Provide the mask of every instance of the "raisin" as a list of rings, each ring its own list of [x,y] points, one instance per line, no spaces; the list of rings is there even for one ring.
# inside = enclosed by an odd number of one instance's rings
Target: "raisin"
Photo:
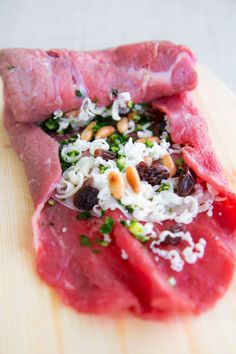
[[[110,160],[114,160],[116,157],[116,153],[109,151],[98,149],[96,149],[94,155],[95,158],[100,157],[105,160],[107,161]]]
[[[184,197],[190,195],[193,191],[195,183],[195,177],[194,172],[189,169],[189,167],[186,167],[180,175],[179,180],[177,187],[177,194],[182,197]]]
[[[185,226],[183,224],[177,223],[175,224],[173,224],[169,229],[169,231],[173,233],[184,232],[185,230]]]
[[[75,195],[73,201],[74,205],[81,210],[91,210],[98,202],[98,189],[93,187],[90,185],[85,185],[84,187],[83,185]]]
[[[180,240],[181,242],[181,237],[177,236],[178,237],[173,237],[169,235],[168,235],[162,243],[162,245],[175,245],[179,244]]]
[[[136,167],[137,170],[142,181],[146,181],[153,186],[154,186],[160,183],[162,179],[166,179],[169,178],[169,172],[167,168],[166,168],[157,161],[153,161],[151,165],[150,166],[144,162],[140,162]]]

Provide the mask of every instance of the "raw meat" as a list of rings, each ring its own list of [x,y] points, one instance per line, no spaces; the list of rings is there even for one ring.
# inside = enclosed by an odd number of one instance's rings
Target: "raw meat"
[[[15,149],[25,166],[35,207],[33,219],[34,242],[37,253],[37,269],[41,277],[58,291],[64,302],[72,306],[81,312],[98,313],[113,313],[128,309],[141,316],[158,318],[172,314],[187,312],[198,313],[211,307],[225,292],[230,283],[234,268],[234,257],[233,253],[236,232],[234,216],[236,211],[235,197],[228,187],[221,168],[212,149],[205,122],[191,102],[189,94],[157,99],[161,94],[170,95],[194,87],[196,83],[196,74],[193,68],[194,59],[187,49],[166,43],[149,42],[140,45],[128,46],[102,52],[80,53],[66,51],[12,50],[4,50],[0,55],[0,70],[4,80],[6,106],[4,114],[5,125]],[[114,87],[131,92],[136,101],[150,101],[155,99],[154,105],[168,114],[172,130],[172,139],[179,143],[191,143],[191,147],[184,147],[184,159],[203,180],[210,183],[227,198],[223,201],[215,202],[213,218],[209,218],[205,214],[201,214],[187,227],[195,241],[203,235],[207,242],[205,257],[193,265],[186,265],[183,271],[178,273],[172,271],[166,261],[160,258],[158,262],[154,261],[154,256],[147,247],[134,238],[118,221],[125,217],[118,211],[107,211],[106,215],[112,216],[115,221],[115,226],[111,234],[112,244],[106,248],[98,246],[95,241],[99,234],[98,230],[103,221],[99,218],[92,218],[88,220],[76,220],[76,212],[58,203],[52,207],[46,203],[60,178],[61,170],[58,155],[58,143],[41,130],[39,126],[30,122],[39,121],[59,108],[68,109],[79,107],[81,100],[74,97],[73,84],[81,85],[83,82],[91,98],[97,96],[100,103],[106,103],[109,90]],[[88,247],[81,246],[79,236],[84,233],[89,236],[91,243]],[[171,80],[165,74],[176,61],[180,54],[182,59],[174,67]],[[175,276],[176,286],[171,286],[168,280]],[[128,259],[121,258],[121,251],[126,251]],[[17,67],[7,71],[6,65],[11,65]],[[128,72],[127,80],[123,83],[124,75]],[[106,65],[110,67],[109,72],[104,72]],[[143,78],[144,73],[148,74],[148,80]],[[166,222],[165,227],[172,223]],[[161,231],[161,226],[155,225]]]
[[[119,47],[102,51],[88,52],[81,52],[62,50],[49,51],[28,49],[7,49],[0,51],[0,75],[4,78],[5,100],[15,117],[17,121],[28,122],[36,122],[48,116],[57,109],[67,111],[78,108],[81,103],[81,98],[76,97],[75,93],[76,89],[86,93],[92,100],[99,97],[99,104],[104,105],[109,104],[109,95],[112,88],[117,88],[121,91],[126,91],[130,92],[134,101],[149,101],[162,96],[167,96],[194,88],[197,82],[197,75],[195,69],[195,59],[190,50],[183,46],[177,46],[171,43],[153,41]]]

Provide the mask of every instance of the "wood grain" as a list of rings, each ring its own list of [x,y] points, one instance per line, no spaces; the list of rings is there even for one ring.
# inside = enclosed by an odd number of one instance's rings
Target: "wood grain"
[[[35,256],[32,246],[31,217],[33,209],[30,195],[23,167],[12,149],[8,138],[3,128],[2,119],[0,119],[0,193],[1,197],[0,214],[0,354],[88,354],[92,353],[111,354],[167,354],[171,353],[180,354],[236,354],[235,340],[236,324],[236,277],[226,296],[210,311],[198,317],[177,318],[166,323],[140,320],[132,316],[113,319],[101,316],[89,316],[79,314],[62,304],[53,290],[44,284],[36,275],[34,261]],[[236,176],[236,99],[230,91],[212,74],[205,69],[199,69],[200,80],[198,89],[194,93],[194,98],[206,114],[211,135],[218,155],[230,176]],[[0,92],[0,106],[3,106],[2,92]]]

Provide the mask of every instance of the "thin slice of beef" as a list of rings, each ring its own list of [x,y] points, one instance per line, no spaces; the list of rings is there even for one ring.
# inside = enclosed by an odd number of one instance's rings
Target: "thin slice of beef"
[[[115,87],[121,92],[130,92],[134,102],[144,101],[150,101],[161,96],[176,94],[195,87],[197,80],[195,65],[195,57],[189,49],[181,45],[177,46],[169,42],[152,41],[122,46],[107,50],[88,52],[79,52],[67,50],[59,50],[47,51],[35,49],[5,49],[0,51],[0,73],[4,81],[6,102],[13,113],[17,121],[36,122],[48,117],[57,109],[68,111],[79,108],[82,98],[75,94],[76,90],[80,92],[79,96],[88,95],[92,100],[97,99],[99,104],[105,105],[110,104],[109,95]]]
[[[0,71],[4,81],[6,104],[4,115],[5,126],[8,132],[15,150],[24,163],[35,207],[33,222],[34,242],[37,255],[37,269],[42,279],[55,288],[65,302],[81,312],[100,313],[111,313],[128,309],[139,315],[155,318],[178,313],[200,312],[210,307],[224,294],[230,283],[232,277],[235,261],[232,250],[235,249],[236,229],[235,215],[236,211],[236,199],[227,185],[222,169],[212,149],[205,122],[193,104],[188,94],[159,99],[155,102],[155,106],[169,116],[171,127],[171,137],[173,141],[182,144],[191,144],[183,149],[184,160],[198,176],[212,185],[226,197],[224,201],[215,203],[212,219],[202,212],[187,228],[196,243],[201,236],[207,241],[205,256],[194,264],[186,264],[181,272],[171,270],[168,261],[160,258],[157,262],[149,247],[149,242],[142,244],[129,233],[120,223],[121,214],[119,211],[107,212],[115,221],[109,246],[104,248],[95,239],[101,239],[100,227],[103,222],[103,218],[76,219],[77,212],[59,204],[48,205],[47,201],[52,195],[61,174],[60,163],[58,157],[58,143],[34,124],[24,124],[16,121],[39,121],[57,108],[70,110],[79,106],[81,99],[74,97],[74,85],[85,85],[91,98],[96,95],[100,102],[106,102],[108,93],[112,87],[129,91],[137,101],[151,100],[163,94],[167,95],[193,87],[197,81],[193,65],[194,60],[190,52],[183,47],[178,47],[168,43],[151,42],[138,45],[120,47],[113,50],[89,53],[81,53],[66,51],[45,52],[38,50],[3,50],[0,55]],[[175,285],[169,283],[170,276],[175,278]],[[165,222],[162,229],[169,229],[169,223]],[[7,70],[6,65],[15,66],[14,70]],[[127,256],[124,260],[121,256],[125,250]],[[160,231],[160,225],[155,225],[156,231]],[[163,78],[170,78],[163,83]],[[90,74],[96,71],[97,75]]]

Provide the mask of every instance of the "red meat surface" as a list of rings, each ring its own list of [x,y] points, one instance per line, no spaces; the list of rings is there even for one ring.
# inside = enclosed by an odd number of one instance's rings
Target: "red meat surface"
[[[152,43],[121,47],[114,50],[89,53],[80,53],[65,51],[46,52],[26,50],[24,68],[16,74],[4,71],[3,65],[8,64],[21,67],[23,60],[23,53],[16,58],[14,50],[3,50],[0,59],[0,67],[3,76],[7,106],[4,113],[5,126],[11,139],[12,145],[24,163],[35,207],[33,222],[34,241],[37,254],[37,269],[40,276],[59,293],[64,302],[81,312],[94,313],[115,313],[125,310],[130,310],[139,316],[159,318],[179,313],[198,313],[210,307],[226,292],[233,274],[236,227],[235,217],[236,208],[235,197],[228,187],[221,167],[212,149],[204,119],[193,105],[189,94],[176,95],[169,98],[160,98],[159,84],[152,86],[159,72],[167,71],[176,59],[176,51],[184,49],[184,58],[192,58],[190,52],[183,48],[164,43]],[[47,203],[60,177],[61,171],[58,155],[58,143],[44,132],[35,123],[19,123],[19,121],[31,122],[38,121],[59,107],[63,109],[74,106],[67,68],[69,57],[75,57],[74,63],[80,62],[80,82],[85,82],[89,93],[106,102],[108,90],[114,86],[121,91],[125,88],[133,94],[136,86],[137,100],[144,101],[156,99],[153,106],[166,112],[170,121],[173,141],[191,145],[185,147],[183,155],[185,160],[199,176],[226,197],[225,201],[215,202],[213,215],[211,219],[205,214],[199,214],[187,228],[196,243],[203,236],[207,242],[204,258],[191,265],[186,264],[181,272],[175,272],[170,269],[169,262],[161,258],[156,262],[148,244],[141,244],[118,222],[125,217],[118,211],[107,211],[106,215],[112,216],[116,223],[111,234],[112,244],[105,248],[98,245],[95,239],[100,237],[99,228],[104,219],[94,217],[88,220],[76,220],[76,212],[58,203],[51,207]],[[181,91],[189,88],[197,82],[192,66],[188,62],[189,76],[177,74],[178,80],[169,82],[168,91],[162,88],[164,96],[176,92],[177,82]],[[133,72],[127,78],[127,82],[121,82],[119,77],[111,76],[113,81],[109,81],[108,75],[104,80],[104,67],[115,63],[111,56],[116,58],[115,72]],[[91,244],[88,248],[80,244],[80,234],[87,234]],[[32,69],[29,80],[31,91],[25,92],[27,66]],[[146,68],[149,72],[150,79],[148,84],[140,73],[141,68]],[[170,226],[172,222],[164,222],[162,226],[154,225],[158,231]],[[52,71],[52,61],[58,59],[58,71]],[[96,74],[96,82],[88,80],[93,69]],[[168,281],[170,277],[176,278],[176,286],[171,286]],[[121,250],[125,250],[128,256],[127,260],[121,259]],[[46,69],[49,70],[43,80],[37,75],[40,71],[44,74]],[[60,58],[66,58],[63,71]],[[101,71],[94,65],[101,60]],[[103,81],[105,89],[101,91],[99,85]],[[134,77],[139,78],[136,82],[132,81]],[[45,81],[45,91],[41,85]],[[39,92],[36,98],[36,86]],[[80,104],[76,100],[76,108]],[[151,47],[152,51],[144,50]],[[163,52],[160,56],[160,46]],[[185,84],[191,81],[191,86]]]
[[[195,67],[195,59],[190,50],[183,46],[178,46],[168,42],[160,42],[154,41],[122,46],[108,50],[89,52],[80,52],[65,50],[58,50],[48,51],[33,49],[7,49],[0,51],[0,74],[4,79],[5,100],[17,120],[24,122],[36,122],[48,116],[57,109],[68,111],[79,107],[82,99],[75,96],[75,90],[78,89],[86,93],[92,99],[99,98],[100,105],[109,104],[109,95],[112,88],[117,88],[121,91],[126,91],[130,92],[134,101],[149,101],[162,96],[166,96],[192,89],[196,86],[197,78]]]

